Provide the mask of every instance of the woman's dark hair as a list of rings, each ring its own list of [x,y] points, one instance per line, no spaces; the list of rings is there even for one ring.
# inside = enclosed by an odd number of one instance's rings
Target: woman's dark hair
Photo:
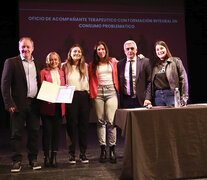
[[[96,69],[100,61],[100,57],[98,56],[97,51],[98,46],[103,45],[105,49],[106,54],[104,58],[107,63],[110,59],[109,55],[109,51],[108,47],[105,42],[101,41],[98,41],[96,45],[94,46],[93,59],[92,67],[92,71],[95,75],[96,71]]]
[[[167,59],[171,57],[172,57],[172,55],[167,45],[164,41],[158,41],[156,42],[154,48],[155,46],[155,53],[156,51],[156,46],[159,45],[164,46],[166,49],[167,53],[165,59]]]

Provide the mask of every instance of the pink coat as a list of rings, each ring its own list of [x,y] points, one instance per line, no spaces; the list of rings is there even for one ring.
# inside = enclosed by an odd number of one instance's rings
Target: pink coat
[[[45,102],[47,101],[41,101],[40,106],[40,111],[41,115],[43,115],[54,116],[55,114],[55,103]],[[52,83],[52,77],[50,71],[50,70],[43,69],[43,71],[42,69],[40,73],[41,79],[41,84],[43,81],[47,81]],[[59,70],[59,71],[61,86],[64,86],[65,84],[64,72],[61,70]],[[65,115],[65,105],[63,102],[61,105],[62,113],[62,115]]]
[[[90,84],[89,82],[90,88],[89,86],[90,92],[90,98],[95,99],[97,97],[98,85],[98,73],[96,69],[96,73],[94,76],[94,73],[92,71],[92,63],[94,62],[90,62],[89,65],[89,78]],[[117,65],[118,61],[114,58],[111,58],[109,62],[110,66],[111,64],[112,70],[112,76],[116,91],[119,92],[118,75],[117,69]]]

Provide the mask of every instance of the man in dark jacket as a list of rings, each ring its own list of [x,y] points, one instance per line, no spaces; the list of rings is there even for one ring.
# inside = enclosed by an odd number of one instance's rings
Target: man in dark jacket
[[[11,172],[19,172],[21,169],[21,163],[22,159],[21,148],[22,132],[23,134],[24,125],[26,121],[26,128],[28,135],[27,145],[28,151],[28,157],[29,163],[34,170],[42,168],[37,162],[38,144],[38,136],[40,124],[39,108],[39,104],[36,98],[40,85],[40,66],[37,61],[33,58],[32,53],[34,49],[34,44],[31,38],[27,37],[22,37],[19,42],[19,47],[20,55],[16,57],[10,58],[6,60],[4,65],[1,82],[1,86],[2,94],[6,110],[10,111],[11,117],[10,115],[11,138],[12,158],[13,164]]]
[[[142,55],[137,55],[137,46],[135,42],[131,40],[129,40],[124,43],[124,51],[126,56],[127,57],[121,60],[120,60],[117,66],[118,68],[119,87],[120,95],[120,107],[123,108],[134,108],[138,107],[147,106],[151,104],[151,66],[148,58],[146,58]]]

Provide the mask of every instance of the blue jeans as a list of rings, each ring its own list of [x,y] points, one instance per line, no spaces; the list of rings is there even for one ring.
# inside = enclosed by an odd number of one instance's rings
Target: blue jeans
[[[155,105],[158,106],[174,106],[174,95],[170,89],[165,89],[167,90],[156,90],[155,93]]]

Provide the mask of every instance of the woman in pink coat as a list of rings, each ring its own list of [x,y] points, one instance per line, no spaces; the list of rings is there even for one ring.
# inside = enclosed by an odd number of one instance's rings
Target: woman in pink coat
[[[60,130],[62,121],[62,117],[65,113],[65,104],[53,103],[42,101],[40,105],[40,110],[42,122],[42,127],[43,131],[42,138],[42,145],[44,153],[44,163],[45,167],[50,167],[48,166],[56,167],[57,165],[56,158],[56,154],[58,150],[59,138]],[[41,82],[46,81],[56,84],[60,86],[64,86],[65,85],[64,72],[60,69],[61,67],[61,60],[59,55],[55,52],[50,52],[52,53],[49,53],[46,59],[46,68],[44,69],[40,72],[41,78]],[[49,155],[50,145],[51,147],[51,156],[49,159]]]

